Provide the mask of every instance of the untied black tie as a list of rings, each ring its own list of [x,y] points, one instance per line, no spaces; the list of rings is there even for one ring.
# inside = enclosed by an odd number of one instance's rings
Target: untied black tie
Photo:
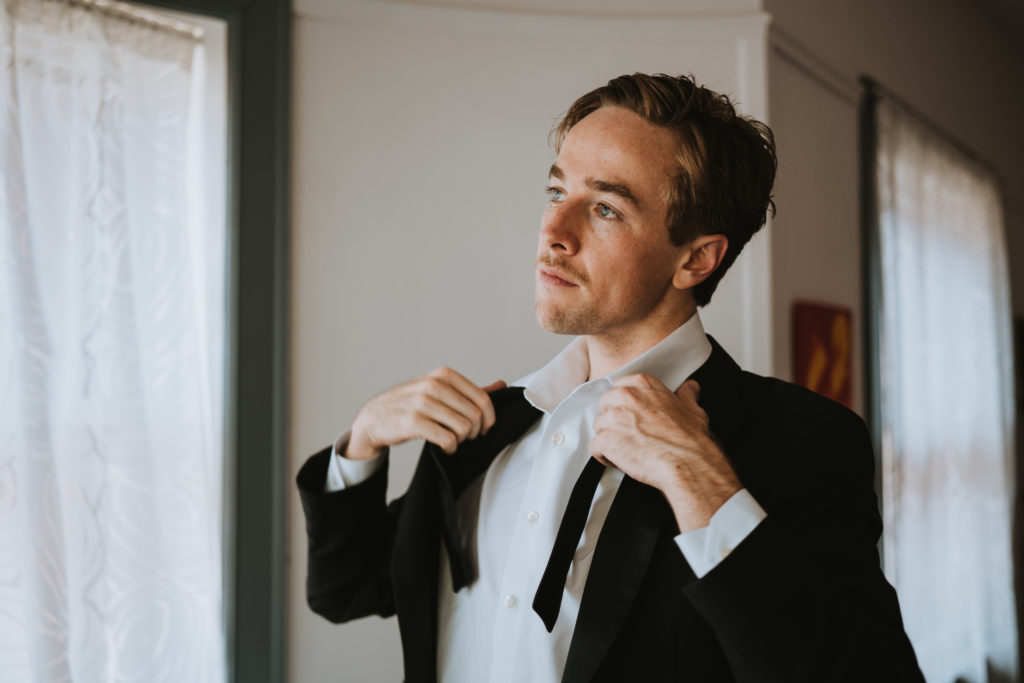
[[[558,615],[566,581],[573,557],[581,539],[589,514],[590,508],[600,480],[605,470],[605,466],[591,456],[573,488],[564,514],[557,533],[552,551],[540,582],[532,605],[534,610],[541,618],[548,632],[552,631]]]

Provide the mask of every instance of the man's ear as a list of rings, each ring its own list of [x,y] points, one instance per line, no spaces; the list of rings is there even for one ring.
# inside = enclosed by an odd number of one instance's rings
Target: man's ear
[[[702,282],[714,272],[722,262],[728,248],[728,238],[721,234],[700,236],[687,245],[673,279],[673,285],[680,290],[691,289]]]

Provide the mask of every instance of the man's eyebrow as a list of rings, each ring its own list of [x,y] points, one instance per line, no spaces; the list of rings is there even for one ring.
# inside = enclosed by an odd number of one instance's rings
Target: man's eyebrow
[[[619,196],[630,203],[636,208],[640,208],[640,202],[630,188],[624,184],[591,178],[587,178],[584,183],[592,189],[601,192],[608,192]],[[565,180],[565,175],[561,168],[554,164],[550,167],[549,176],[561,180]]]
[[[624,184],[611,182],[592,178],[587,178],[584,183],[592,189],[601,192],[611,193],[619,196],[633,205],[634,207],[639,208],[640,203],[629,187]]]

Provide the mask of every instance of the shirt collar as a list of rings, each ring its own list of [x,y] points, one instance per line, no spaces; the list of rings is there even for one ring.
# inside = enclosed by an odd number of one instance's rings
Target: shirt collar
[[[704,330],[699,314],[695,313],[684,323],[657,344],[622,367],[603,378],[594,381],[612,385],[618,378],[631,374],[649,374],[674,391],[710,357],[712,348]],[[588,384],[589,364],[586,337],[576,337],[551,361],[523,381],[525,398],[535,407],[547,413],[552,413],[560,403],[583,384]]]

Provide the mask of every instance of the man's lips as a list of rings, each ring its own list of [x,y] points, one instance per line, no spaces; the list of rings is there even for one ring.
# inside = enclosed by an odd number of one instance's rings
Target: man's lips
[[[579,286],[569,278],[571,277],[561,273],[547,266],[538,266],[537,271],[542,281],[553,286],[566,287],[575,287]]]

